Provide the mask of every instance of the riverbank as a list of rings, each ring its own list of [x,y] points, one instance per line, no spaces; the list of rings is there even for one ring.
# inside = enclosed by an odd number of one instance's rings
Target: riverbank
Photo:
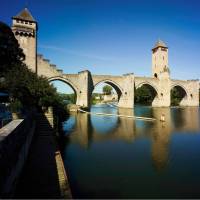
[[[57,198],[72,198],[71,192],[69,184],[65,170],[63,166],[63,162],[60,153],[56,140],[55,132],[54,131],[45,116],[38,113],[36,121],[36,127],[34,137],[31,145],[29,154],[18,184],[16,190],[14,198],[26,198],[30,199],[37,198],[50,198],[48,199]]]

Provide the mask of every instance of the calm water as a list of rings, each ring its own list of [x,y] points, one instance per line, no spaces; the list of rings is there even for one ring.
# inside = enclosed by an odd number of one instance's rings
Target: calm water
[[[108,106],[92,107],[92,112],[116,113],[121,114],[141,116],[153,117],[159,119],[162,113],[164,113],[167,121],[163,123],[158,120],[156,122],[134,121],[133,119],[90,115],[84,114],[79,114],[72,116],[63,124],[65,133],[64,162],[67,169],[73,195],[76,198],[192,198],[196,197],[200,198],[200,113],[198,108],[163,108],[137,107],[133,110],[116,109]]]

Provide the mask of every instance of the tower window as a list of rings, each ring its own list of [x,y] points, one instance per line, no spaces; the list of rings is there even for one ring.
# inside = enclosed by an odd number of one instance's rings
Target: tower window
[[[28,24],[27,20],[25,23],[26,24]]]
[[[31,24],[33,23],[29,22],[30,25],[33,25]]]
[[[157,73],[156,74],[155,72],[154,77],[157,78]]]

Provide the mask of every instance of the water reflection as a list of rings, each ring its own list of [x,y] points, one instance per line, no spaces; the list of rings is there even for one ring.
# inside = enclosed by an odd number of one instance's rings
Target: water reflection
[[[83,156],[78,158],[88,164],[82,164],[83,169],[89,166],[88,162],[93,162],[100,163],[100,153],[106,157],[101,159],[108,159],[103,153],[105,149],[109,149],[108,155],[114,164],[115,163],[120,160],[120,164],[115,165],[109,162],[109,166],[105,169],[99,169],[98,167],[91,170],[96,170],[94,177],[89,175],[91,180],[90,181],[98,180],[107,187],[109,187],[98,174],[104,175],[108,172],[110,179],[106,181],[114,181],[112,188],[115,192],[105,192],[106,195],[110,194],[113,197],[120,197],[116,196],[118,187],[114,182],[123,180],[115,178],[122,175],[122,176],[126,177],[124,181],[138,188],[138,191],[134,193],[126,187],[120,188],[123,198],[145,198],[141,191],[143,186],[140,187],[137,181],[145,181],[145,184],[151,184],[156,187],[158,183],[162,185],[165,180],[171,177],[175,178],[170,174],[173,174],[173,169],[176,168],[175,164],[174,157],[178,151],[173,144],[179,140],[181,135],[196,135],[200,133],[199,108],[147,108],[145,107],[135,108],[135,110],[123,109],[105,108],[104,106],[103,110],[100,108],[93,108],[92,112],[100,112],[104,111],[108,113],[114,113],[122,115],[133,115],[142,116],[153,117],[157,119],[155,122],[139,121],[131,119],[131,118],[89,115],[84,113],[78,113],[77,115],[71,116],[74,120],[68,120],[65,124],[69,123],[70,125],[64,127],[69,139],[68,147],[72,149],[69,152],[66,148],[66,158],[67,162],[66,166],[73,171],[74,171],[75,164],[69,162],[67,156],[74,160],[70,156],[70,152],[77,152]],[[92,192],[100,193],[90,185],[89,180],[86,182],[85,177],[79,182],[83,181],[85,190]],[[170,197],[168,196],[159,196],[156,189],[152,189],[148,194],[152,197]],[[80,189],[78,197],[92,197],[90,196],[84,195],[83,188],[79,188],[75,183],[76,192]],[[165,122],[160,122],[160,116],[164,113],[165,115]],[[176,197],[176,188],[172,188],[172,197]],[[86,151],[82,152],[80,148],[78,148],[73,144],[78,145]],[[153,179],[152,183],[147,180],[149,175]],[[141,178],[137,173],[137,169],[139,174],[144,172],[144,174]],[[158,177],[155,173],[165,173]],[[195,162],[200,164],[200,160],[198,158]],[[102,168],[108,160],[103,162],[102,164]],[[119,171],[124,173],[128,175],[119,174]],[[79,177],[83,176],[80,171],[79,173]],[[161,186],[160,190],[166,191]],[[121,157],[116,157],[116,155],[121,155]],[[102,197],[93,195],[93,197]],[[199,187],[200,185],[200,181],[198,181]],[[200,140],[198,145],[200,147]],[[117,172],[114,174],[113,170]],[[144,165],[141,163],[147,163]],[[86,185],[89,187],[86,189]],[[191,177],[186,178],[191,179]]]

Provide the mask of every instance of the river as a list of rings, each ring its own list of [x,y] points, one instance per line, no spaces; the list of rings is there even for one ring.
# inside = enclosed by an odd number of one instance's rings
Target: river
[[[157,108],[137,106],[133,109],[117,109],[104,104],[100,106],[92,106],[91,112],[100,112],[130,115],[143,116],[156,118],[156,121],[147,121],[135,120],[128,118],[105,116],[98,116],[81,113],[71,115],[69,119],[63,123],[64,135],[64,139],[63,158],[70,182],[72,193],[74,198],[200,198],[200,114],[199,108]],[[160,122],[160,118],[161,114],[165,114],[165,122]]]

